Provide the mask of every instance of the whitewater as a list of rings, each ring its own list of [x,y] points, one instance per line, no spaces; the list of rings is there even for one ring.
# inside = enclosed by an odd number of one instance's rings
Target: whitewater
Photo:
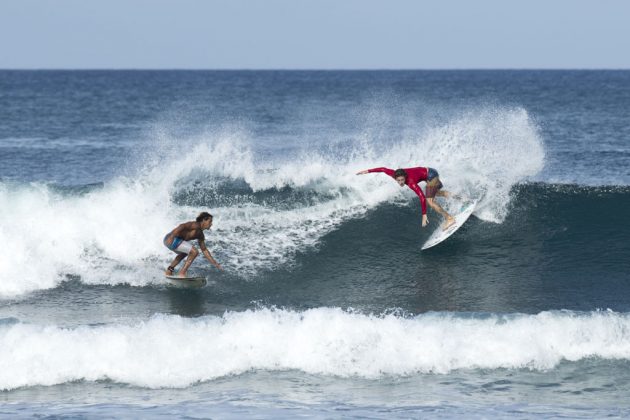
[[[0,183],[1,217],[13,221],[0,229],[0,241],[11,241],[16,259],[0,261],[0,271],[8,271],[11,264],[23,267],[20,277],[10,277],[0,285],[0,296],[10,297],[37,290],[54,287],[71,276],[79,276],[87,284],[126,284],[144,286],[160,280],[161,263],[168,258],[168,252],[157,239],[182,221],[194,218],[202,206],[211,207],[216,220],[209,241],[218,251],[227,269],[240,275],[252,275],[290,262],[295,253],[316,245],[321,237],[349,219],[361,217],[368,211],[384,203],[411,205],[409,191],[400,191],[385,177],[355,177],[357,170],[382,165],[415,166],[421,163],[441,169],[452,193],[481,198],[474,215],[499,224],[507,215],[511,188],[518,183],[535,176],[544,166],[544,148],[535,124],[523,109],[483,111],[477,115],[467,115],[444,126],[431,127],[421,138],[411,138],[395,144],[377,156],[374,145],[355,148],[345,157],[335,157],[332,152],[301,151],[301,157],[287,161],[257,161],[251,145],[242,133],[175,139],[162,135],[155,139],[160,148],[142,159],[146,162],[135,176],[116,178],[82,193],[69,193],[41,183],[20,184]],[[175,161],[154,156],[165,155],[175,141],[194,144]],[[527,160],[519,159],[524,153],[532,157]]]
[[[630,386],[630,247],[630,164],[626,110],[630,105],[630,72],[463,71],[339,72],[124,72],[0,72],[0,106],[10,118],[0,120],[0,243],[6,244],[0,262],[0,417],[64,416],[85,417],[357,417],[383,418],[628,417]],[[448,192],[481,200],[470,220],[441,246],[420,252],[420,247],[442,220],[429,210],[430,227],[421,228],[419,198],[383,174],[355,175],[359,170],[378,167],[436,167]],[[161,242],[166,233],[205,210],[214,215],[213,228],[206,232],[206,245],[225,270],[219,271],[199,257],[189,272],[206,277],[209,285],[196,291],[169,288],[162,276],[173,255]],[[447,210],[458,208],[458,200],[441,200]],[[109,100],[68,101],[74,95]]]
[[[9,390],[26,386],[61,384],[81,380],[95,381],[108,379],[116,382],[151,388],[192,386],[196,383],[257,370],[297,370],[310,374],[377,379],[383,376],[425,374],[446,374],[458,369],[519,369],[550,370],[564,360],[575,362],[589,358],[630,360],[630,315],[611,312],[576,313],[568,312],[546,312],[535,315],[461,315],[433,313],[404,318],[395,314],[366,315],[329,308],[320,308],[301,312],[272,309],[263,309],[190,319],[173,316],[158,315],[144,322],[126,325],[66,328],[26,324],[5,319],[0,326],[0,339],[3,344],[0,354],[0,389]]]

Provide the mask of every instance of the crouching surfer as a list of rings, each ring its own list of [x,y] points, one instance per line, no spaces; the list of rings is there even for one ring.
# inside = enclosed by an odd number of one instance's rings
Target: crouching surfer
[[[187,271],[194,260],[198,256],[199,252],[190,241],[198,240],[199,247],[205,258],[218,269],[222,269],[221,265],[214,259],[206,247],[205,242],[205,237],[203,231],[211,228],[213,221],[213,216],[206,212],[201,212],[195,221],[186,222],[179,225],[165,236],[163,242],[166,247],[177,254],[165,272],[166,276],[173,276],[177,266],[185,257],[186,259],[184,266],[178,273],[178,277],[186,277]]]

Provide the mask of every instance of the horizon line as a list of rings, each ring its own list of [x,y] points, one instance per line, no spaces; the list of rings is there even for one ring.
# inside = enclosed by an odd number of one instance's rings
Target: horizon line
[[[305,68],[228,68],[178,67],[166,67],[162,68],[148,67],[110,67],[112,68],[101,67],[0,67],[0,71],[306,71],[310,72],[323,71],[401,71],[629,71],[630,67],[548,67],[459,67],[413,68],[409,67],[393,68]]]

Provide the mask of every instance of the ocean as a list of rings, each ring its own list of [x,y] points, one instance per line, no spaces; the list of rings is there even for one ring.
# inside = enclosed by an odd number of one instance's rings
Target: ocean
[[[0,71],[0,242],[6,246],[0,260],[0,418],[91,418],[584,418],[630,417],[630,149],[630,71],[42,71],[4,71]],[[421,228],[418,197],[383,174],[354,175],[362,169],[429,166],[437,169],[446,190],[479,201],[473,216],[448,241],[421,253],[420,247],[443,220],[429,209],[429,227]],[[167,286],[162,274],[174,255],[162,244],[163,236],[180,223],[193,220],[203,210],[215,216],[205,244],[225,270],[219,272],[200,256],[189,271],[209,279],[204,289],[184,290]],[[459,207],[458,199],[440,200],[448,211]]]

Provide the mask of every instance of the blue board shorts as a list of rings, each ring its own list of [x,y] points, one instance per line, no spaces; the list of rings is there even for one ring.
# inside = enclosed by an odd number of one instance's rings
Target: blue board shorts
[[[428,169],[426,190],[426,194],[425,194],[427,198],[434,198],[438,192],[443,186],[439,178],[439,174],[436,169],[430,168],[426,168]]]
[[[189,254],[191,250],[193,245],[189,242],[184,240],[181,237],[175,236],[170,246],[167,242],[168,238],[170,234],[169,232],[164,238],[163,242],[166,247],[170,250],[177,253]]]

